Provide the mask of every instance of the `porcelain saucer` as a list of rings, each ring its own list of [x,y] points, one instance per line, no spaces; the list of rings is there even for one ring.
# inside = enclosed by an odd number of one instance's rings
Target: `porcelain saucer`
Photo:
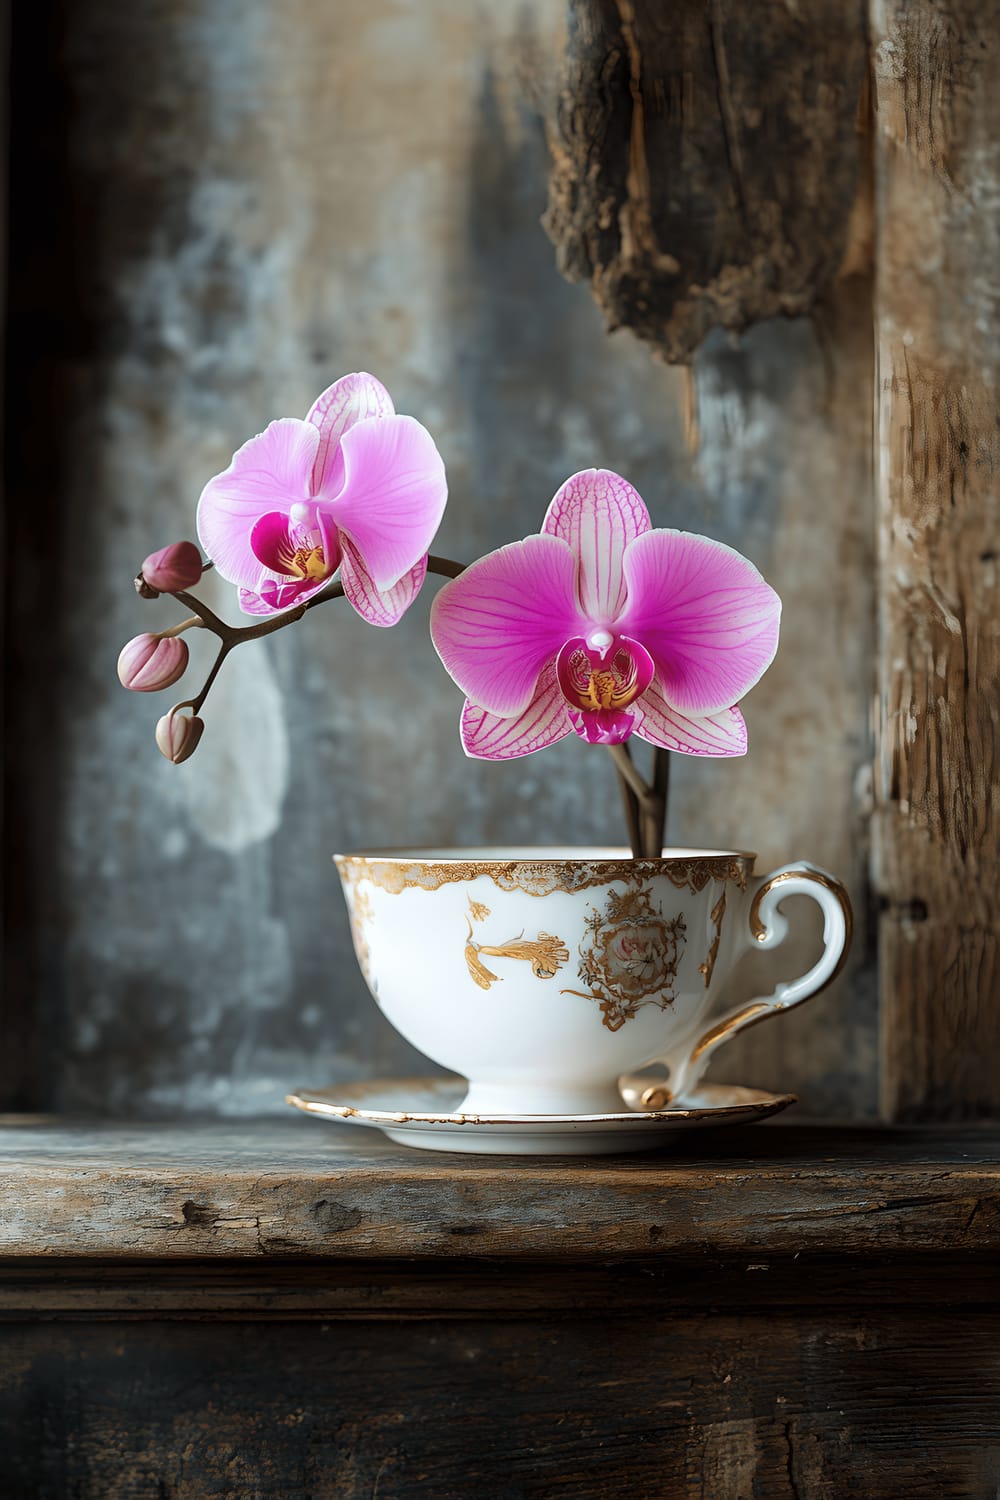
[[[797,1102],[797,1096],[725,1084],[703,1084],[678,1106],[655,1109],[641,1109],[640,1101],[652,1081],[645,1075],[622,1078],[623,1112],[604,1115],[520,1115],[498,1116],[466,1115],[453,1112],[468,1088],[465,1079],[454,1076],[404,1078],[366,1081],[289,1094],[285,1102],[313,1116],[381,1129],[391,1141],[421,1149],[492,1154],[536,1154],[585,1155],[647,1150],[669,1144],[672,1132],[739,1123],[750,1123],[776,1113]]]

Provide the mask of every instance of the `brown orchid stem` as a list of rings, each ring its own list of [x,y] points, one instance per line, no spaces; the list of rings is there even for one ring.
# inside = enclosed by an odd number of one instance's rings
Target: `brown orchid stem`
[[[622,779],[630,788],[637,797],[641,804],[650,794],[651,790],[632,761],[630,752],[625,744],[610,746],[609,752],[617,770]]]
[[[633,858],[660,858],[663,848],[669,781],[669,752],[657,749],[655,753],[653,784],[647,783],[633,762],[626,744],[609,747],[622,789]]]
[[[428,558],[428,571],[434,573],[451,578],[457,577],[469,566],[448,559],[431,554]]]
[[[196,698],[191,701],[192,716],[197,716],[228,654],[232,647],[224,643],[220,648],[215,661],[207,678]]]
[[[233,627],[223,620],[201,600],[187,591],[178,591],[172,596],[195,613],[194,617],[161,634],[174,635],[199,624],[212,631],[223,643],[203,688],[191,704],[193,714],[197,716],[227,656],[236,646],[270,635],[302,619],[305,613],[319,604],[344,596],[343,584],[337,579],[306,602],[286,612],[244,627]],[[466,565],[431,554],[428,558],[428,571],[451,578],[457,577],[464,570]]]
[[[640,858],[642,854],[642,837],[639,813],[639,799],[634,788],[618,768],[618,759],[616,756],[616,768],[619,785],[622,795],[623,805],[631,850],[633,858]],[[619,747],[623,753],[623,757],[631,767],[631,758],[626,743]]]
[[[671,752],[663,748],[657,748],[654,753],[654,773],[653,790],[658,802],[659,819],[657,833],[657,857],[661,856],[663,847],[667,840],[667,819],[668,815],[671,759]]]

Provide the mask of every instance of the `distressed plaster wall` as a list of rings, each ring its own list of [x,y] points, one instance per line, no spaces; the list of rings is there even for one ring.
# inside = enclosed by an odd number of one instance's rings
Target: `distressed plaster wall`
[[[736,345],[713,335],[688,374],[659,366],[629,334],[608,338],[587,292],[562,282],[540,222],[546,191],[545,115],[562,45],[562,5],[371,0],[146,0],[127,8],[80,0],[54,15],[15,18],[15,228],[11,335],[12,541],[22,561],[12,580],[10,847],[16,878],[5,1092],[8,1104],[128,1112],[279,1110],[287,1086],[404,1069],[418,1062],[380,1018],[356,970],[330,852],[380,844],[620,841],[619,797],[603,753],[566,743],[544,756],[502,767],[466,762],[457,741],[458,700],[425,635],[431,587],[391,635],[366,628],[341,604],[234,658],[210,701],[204,745],[183,768],[168,767],[151,743],[160,701],[124,695],[113,674],[119,644],[171,607],[137,602],[129,580],[144,552],[191,530],[200,485],[276,413],[299,414],[338,372],[367,367],[433,431],[448,461],[452,498],[438,550],[466,558],[536,529],[551,492],[570,471],[600,463],[630,476],[660,524],[707,530],[752,555],[786,599],[784,645],[775,668],[747,704],[752,751],[744,763],[676,763],[673,838],[759,848],[765,866],[804,853],[850,878],[864,917],[866,849],[863,823],[870,657],[870,336],[867,282],[845,282],[821,321],[763,323]],[[852,978],[801,1014],[752,1034],[718,1069],[733,1079],[800,1090],[813,1113],[871,1113],[875,1101],[873,996],[864,982],[864,923]]]

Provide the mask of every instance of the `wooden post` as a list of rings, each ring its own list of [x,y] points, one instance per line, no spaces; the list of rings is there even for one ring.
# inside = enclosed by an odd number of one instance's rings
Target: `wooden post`
[[[1000,1113],[1000,948],[998,722],[1000,711],[1000,507],[997,494],[1000,253],[1000,6],[995,0],[886,0],[873,11],[876,104],[878,405],[881,606],[875,883],[881,900],[882,1099],[885,1115],[898,1120],[978,1118]]]

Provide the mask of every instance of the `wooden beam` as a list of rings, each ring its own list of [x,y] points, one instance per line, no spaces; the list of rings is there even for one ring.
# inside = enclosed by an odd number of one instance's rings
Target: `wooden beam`
[[[670,363],[685,363],[713,326],[737,331],[768,317],[809,313],[844,262],[861,167],[854,121],[867,70],[863,5],[832,0],[802,0],[796,5],[745,6],[730,0],[679,0],[668,6],[649,0],[572,0],[566,70],[550,144],[553,160],[546,228],[557,247],[560,270],[570,279],[588,281],[610,327],[628,326]]]
[[[981,1118],[1000,1114],[1000,807],[998,803],[998,714],[1000,710],[1000,507],[997,493],[1000,270],[1000,4],[991,0],[887,0],[873,9],[876,105],[878,404],[881,605],[876,881],[881,900],[882,1092],[884,1114],[900,1120]]]

